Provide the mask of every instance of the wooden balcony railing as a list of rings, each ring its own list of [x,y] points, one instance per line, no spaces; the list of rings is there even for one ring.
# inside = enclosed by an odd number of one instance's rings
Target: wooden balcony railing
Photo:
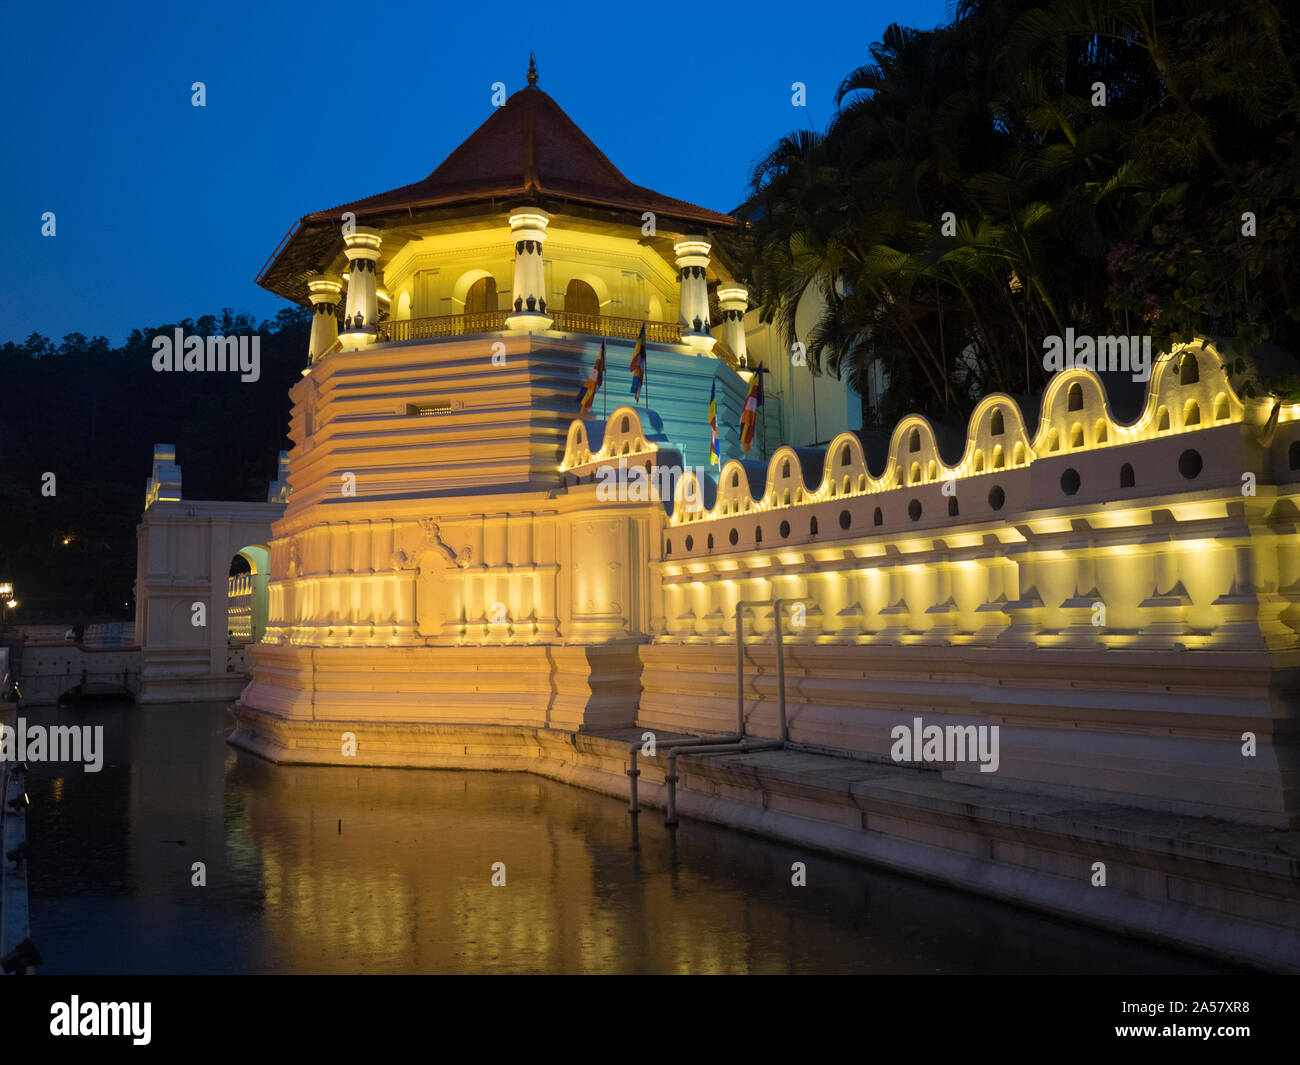
[[[506,328],[507,311],[489,311],[477,313],[399,320],[387,319],[377,324],[378,341],[383,342],[396,342],[423,339],[442,338],[502,331]]]
[[[504,331],[507,327],[506,320],[511,311],[500,310],[475,313],[399,320],[385,319],[376,325],[379,342],[393,342],[452,337]],[[682,326],[678,323],[647,321],[637,319],[559,311],[552,313],[554,330],[595,336],[625,339],[635,339],[644,323],[647,340],[655,343],[678,344],[682,342]]]
[[[625,339],[636,339],[643,324],[646,328],[646,337],[648,341],[659,343],[682,343],[682,326],[678,323],[646,321],[639,319],[585,314],[563,311],[553,313],[556,331],[581,333],[586,335]]]
[[[727,345],[721,340],[717,340],[713,349],[712,354],[733,369],[740,369],[739,361],[737,357]]]

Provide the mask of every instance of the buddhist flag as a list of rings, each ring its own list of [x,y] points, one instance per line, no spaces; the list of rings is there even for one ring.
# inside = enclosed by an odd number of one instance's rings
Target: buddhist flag
[[[584,415],[591,410],[595,396],[602,385],[605,371],[606,349],[603,340],[599,356],[586,381],[580,390],[577,397],[580,404],[580,415]]]
[[[716,376],[712,383],[711,395],[708,410],[708,419],[710,430],[710,465],[719,465],[719,445],[717,423],[716,385]]]
[[[643,323],[635,344],[630,369],[633,377],[632,386],[630,390],[634,397],[639,399],[639,393],[643,384],[646,370],[646,350],[645,323]]]
[[[743,450],[747,452],[751,449],[759,410],[763,404],[764,398],[762,379],[762,365],[760,364],[751,383],[742,411],[740,425]]]

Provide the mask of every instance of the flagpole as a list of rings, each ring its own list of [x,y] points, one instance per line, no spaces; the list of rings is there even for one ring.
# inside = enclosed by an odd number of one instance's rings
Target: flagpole
[[[606,384],[605,379],[607,375],[607,366],[602,370],[601,377],[602,409],[602,419],[607,421],[608,417],[607,410]],[[604,353],[606,349],[606,344],[607,338],[602,338],[602,345],[601,352]]]
[[[810,373],[810,377],[812,389],[812,408],[814,435],[813,447],[819,446],[820,442],[817,413],[816,392],[816,381],[811,362],[807,363]]]

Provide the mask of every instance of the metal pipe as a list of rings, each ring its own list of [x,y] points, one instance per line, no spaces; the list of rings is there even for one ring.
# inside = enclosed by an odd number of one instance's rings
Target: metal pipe
[[[693,756],[698,754],[735,753],[780,748],[784,746],[784,742],[777,740],[767,740],[750,738],[737,743],[702,746],[679,752],[683,754]],[[675,756],[678,752],[676,748],[672,748],[669,753],[670,757]]]
[[[677,781],[676,768],[676,749],[671,749],[668,754],[665,782],[667,786],[667,792],[665,816],[665,826],[673,826],[677,825],[676,804],[676,785]]]
[[[630,803],[629,812],[634,815],[639,814],[638,797],[638,778],[640,774],[637,765],[637,760],[639,745],[633,744],[630,750],[630,757],[631,761],[630,768],[627,773],[630,779]]]
[[[746,740],[736,743],[703,745],[687,749],[683,753],[691,755],[722,753],[740,753],[759,750],[776,749],[784,746],[783,741],[767,740],[752,741]],[[665,825],[670,827],[678,825],[676,806],[676,786],[678,778],[676,771],[676,760],[679,752],[677,747],[673,747],[668,750],[668,769],[665,778],[667,789]]]
[[[744,672],[744,657],[743,642],[744,638],[743,615],[744,602],[738,599],[735,610],[736,648],[737,668],[737,696],[738,730],[741,737],[745,735],[744,694],[743,680]]]
[[[629,751],[631,764],[629,769],[624,772],[630,778],[630,800],[629,813],[639,814],[638,778],[641,774],[638,765],[638,756],[642,745],[639,741],[631,744]],[[741,740],[745,737],[738,735],[723,735],[710,737],[689,737],[672,741],[671,747],[694,747],[704,745],[730,744]]]
[[[737,743],[749,738],[744,736],[723,734],[715,736],[698,736],[672,740],[663,745],[666,750],[675,748]]]
[[[786,712],[786,699],[782,632],[783,626],[782,610],[785,600],[777,597],[774,601],[775,640],[776,648],[778,700],[780,735],[782,741],[788,740],[788,730]]]

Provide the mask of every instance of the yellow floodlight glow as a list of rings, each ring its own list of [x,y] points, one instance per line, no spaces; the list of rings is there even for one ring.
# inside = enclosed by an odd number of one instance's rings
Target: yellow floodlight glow
[[[508,221],[512,229],[531,227],[545,229],[549,223],[549,217],[543,214],[528,212],[522,212],[510,216]]]
[[[673,245],[673,249],[677,256],[682,257],[690,255],[707,256],[712,248],[710,242],[701,240],[684,240]]]

